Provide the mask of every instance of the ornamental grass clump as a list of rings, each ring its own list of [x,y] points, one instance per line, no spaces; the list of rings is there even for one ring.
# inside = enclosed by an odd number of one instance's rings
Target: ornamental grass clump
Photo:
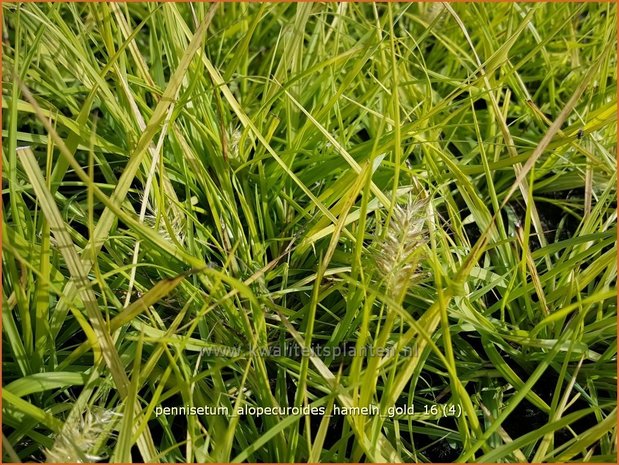
[[[115,463],[448,463],[616,463],[617,406],[617,160],[617,10],[614,2],[385,3],[331,2],[2,2],[2,86],[2,462],[88,462],[100,457]],[[168,407],[221,407],[226,414],[157,413]],[[84,412],[122,411],[123,421]],[[273,414],[235,415],[248,405]],[[279,414],[307,407],[320,414]]]

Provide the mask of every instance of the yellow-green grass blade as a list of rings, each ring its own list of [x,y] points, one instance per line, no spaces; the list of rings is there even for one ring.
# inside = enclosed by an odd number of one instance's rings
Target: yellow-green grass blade
[[[33,152],[27,147],[19,150],[19,158],[32,184],[42,209],[49,223],[50,230],[57,242],[59,248],[71,275],[75,288],[79,293],[83,303],[86,308],[89,320],[98,339],[98,344],[117,388],[121,396],[126,397],[128,392],[128,378],[117,351],[112,340],[106,324],[98,306],[97,299],[91,287],[86,269],[77,252],[69,234],[68,226],[63,220],[60,212],[50,192],[47,187]],[[139,444],[142,454],[147,458],[154,456],[154,445],[148,431],[141,438]]]

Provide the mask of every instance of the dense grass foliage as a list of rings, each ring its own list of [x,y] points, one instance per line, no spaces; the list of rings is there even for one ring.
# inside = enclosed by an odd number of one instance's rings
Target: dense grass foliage
[[[2,159],[2,286],[3,460],[8,461],[312,462],[463,461],[504,462],[616,462],[616,281],[617,277],[616,226],[616,5],[612,3],[519,4],[144,4],[3,4]],[[195,415],[163,410],[167,407],[209,408]]]

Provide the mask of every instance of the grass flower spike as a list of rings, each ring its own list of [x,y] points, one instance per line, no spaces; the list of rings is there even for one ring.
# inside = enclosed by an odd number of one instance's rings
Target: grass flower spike
[[[426,199],[411,199],[404,205],[397,205],[394,209],[384,237],[380,243],[376,261],[379,269],[384,274],[389,292],[394,296],[400,296],[420,275],[420,262],[423,257],[427,237],[428,203]]]
[[[89,463],[99,461],[104,459],[104,457],[96,455],[94,449],[101,436],[115,419],[121,415],[109,410],[92,411],[88,410],[74,425],[65,425],[62,432],[56,437],[53,448],[46,450],[46,459],[47,463]]]

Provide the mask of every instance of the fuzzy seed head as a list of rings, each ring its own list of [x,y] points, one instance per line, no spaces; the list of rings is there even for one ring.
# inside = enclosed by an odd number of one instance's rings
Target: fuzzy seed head
[[[172,240],[169,229],[173,232],[175,238],[181,245],[184,241],[184,218],[180,215],[175,215],[172,208],[164,212],[153,206],[149,199],[146,199],[146,213],[144,217],[144,224],[152,228],[156,227],[160,236],[168,242],[172,242]],[[140,195],[140,203],[144,202],[144,198]],[[165,221],[162,215],[166,215]]]
[[[99,461],[105,458],[95,455],[93,450],[97,441],[110,423],[120,414],[107,410],[102,410],[96,412],[88,411],[77,421],[75,425],[65,425],[62,432],[56,437],[53,447],[45,450],[46,458],[46,463],[89,463]]]
[[[392,294],[396,295],[406,290],[420,275],[419,268],[427,238],[426,224],[427,220],[427,200],[412,199],[406,204],[395,207],[384,238],[379,244],[376,262],[379,270],[385,276],[388,289]]]
[[[242,133],[239,128],[236,128],[231,131],[230,138],[230,147],[229,156],[232,158],[240,158],[240,146]]]

